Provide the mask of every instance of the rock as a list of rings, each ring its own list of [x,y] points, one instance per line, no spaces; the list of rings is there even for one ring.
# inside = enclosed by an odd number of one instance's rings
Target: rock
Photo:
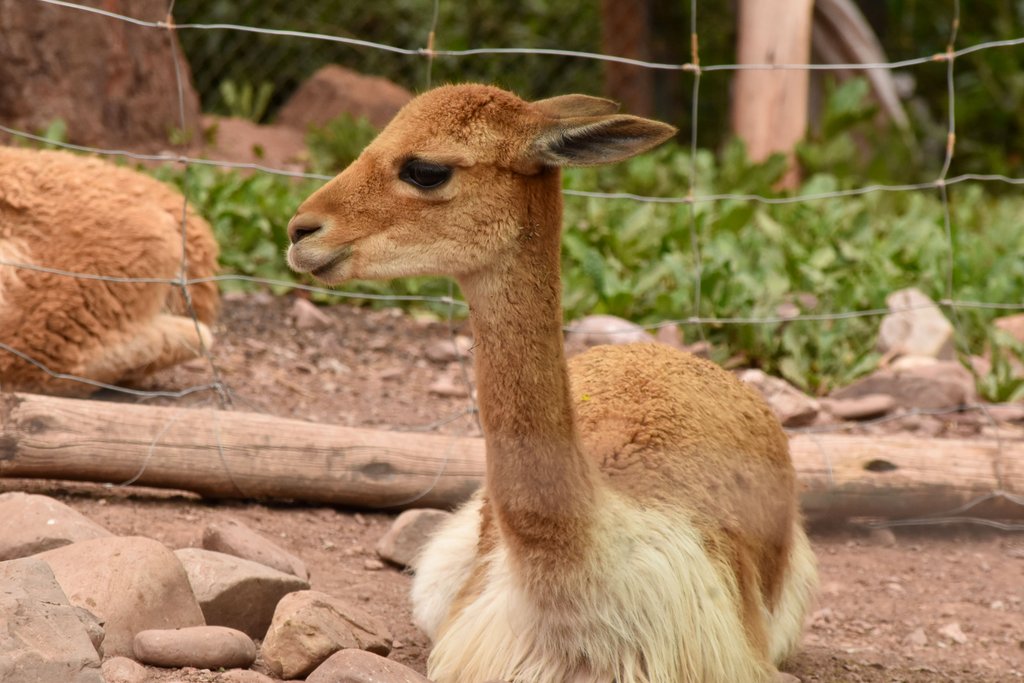
[[[203,615],[194,596],[185,571],[173,552],[157,541],[140,537],[112,537],[82,541],[36,555],[49,565],[72,605],[87,608],[105,623],[104,651],[107,656],[131,656],[132,640],[138,631],[155,628],[177,628],[204,624]]]
[[[683,333],[679,325],[675,324],[665,324],[657,328],[654,334],[657,342],[679,349],[684,348],[684,338]]]
[[[341,600],[317,591],[302,591],[286,595],[278,605],[271,625],[262,644],[261,655],[264,662],[275,675],[286,679],[297,678],[307,675],[337,651],[352,648],[367,650],[383,656],[388,654],[392,638],[390,632],[382,622],[358,608]]]
[[[880,325],[877,346],[880,352],[889,356],[922,356],[949,361],[955,360],[954,328],[936,304],[917,288],[909,288],[891,293],[885,300],[892,312],[884,317]]]
[[[306,683],[430,683],[426,678],[411,669],[396,662],[372,653],[357,649],[346,649],[334,653],[306,678]]]
[[[378,129],[382,129],[413,96],[409,91],[383,78],[363,75],[337,65],[329,64],[320,69],[301,85],[282,107],[276,122],[304,131],[313,126],[323,126],[343,113],[357,117],[365,117]]]
[[[432,394],[444,397],[463,398],[469,396],[469,389],[463,381],[457,381],[449,376],[443,375],[436,380],[428,387],[428,391]]]
[[[289,593],[310,588],[308,582],[293,575],[273,569],[262,564],[223,553],[195,548],[185,548],[175,552],[186,572],[207,624],[234,628],[256,639],[263,638],[270,624],[276,607],[281,598]]]
[[[79,541],[112,536],[110,532],[61,502],[46,496],[16,492],[0,493],[0,561],[30,556],[40,552]]]
[[[806,395],[782,379],[770,376],[758,369],[749,369],[740,372],[738,376],[741,380],[750,384],[760,392],[776,414],[784,426],[789,427],[803,426],[812,423],[817,416],[820,408],[817,400]]]
[[[1011,423],[1024,422],[1024,403],[1011,403],[985,406],[987,415],[998,422]]]
[[[101,621],[97,616],[85,608],[72,606],[80,622],[84,628],[98,654],[102,657],[104,653],[102,646],[103,641],[105,638],[105,630]]]
[[[379,560],[373,558],[369,558],[364,561],[363,566],[365,570],[372,571],[378,571],[384,568],[385,565]]]
[[[783,672],[777,672],[776,674],[774,683],[801,683],[801,679],[789,673]]]
[[[642,327],[634,323],[616,316],[606,315],[590,315],[569,324],[566,334],[566,342],[580,343],[586,346],[591,346],[603,344],[621,344],[639,342],[654,342],[655,338]]]
[[[951,622],[938,630],[939,634],[958,644],[965,644],[968,640],[967,636],[964,634],[958,622]]]
[[[463,335],[456,335],[454,339],[445,339],[433,340],[424,347],[423,353],[429,360],[439,363],[447,363],[459,360],[468,356],[473,345],[472,339]]]
[[[146,630],[136,634],[133,644],[135,657],[140,663],[162,667],[192,667],[206,669],[249,667],[256,659],[256,646],[246,634],[234,629],[221,626],[198,626],[188,628],[165,630]]]
[[[909,634],[904,640],[905,643],[920,647],[927,645],[928,640],[923,628],[917,628]]]
[[[306,298],[295,297],[289,309],[289,316],[294,322],[295,327],[299,329],[319,331],[327,330],[334,326],[334,320]]]
[[[148,672],[144,667],[132,659],[121,656],[110,658],[105,660],[102,665],[102,670],[106,683],[146,683],[148,679]]]
[[[230,519],[208,525],[203,531],[202,548],[253,561],[283,572],[292,574],[303,580],[309,580],[309,573],[302,560],[238,521]]]
[[[891,396],[901,408],[940,409],[953,408],[977,400],[972,374],[956,361],[937,361],[933,359],[914,357],[901,358],[890,367],[878,370],[831,394],[830,398],[841,400],[860,398],[873,394],[883,394]]]
[[[843,420],[866,420],[884,415],[894,410],[897,406],[897,402],[892,396],[885,394],[867,394],[859,397],[844,399],[821,399],[820,405],[837,418]]]
[[[203,115],[202,126],[206,134],[204,138],[211,140],[202,151],[206,158],[236,163],[255,164],[275,169],[301,171],[305,169],[309,154],[305,142],[305,133],[289,126],[277,125],[261,125],[244,118]]]
[[[0,679],[6,683],[37,683],[41,681],[59,681],[63,683],[105,683],[100,668],[100,658],[77,612],[70,604],[49,566],[35,557],[0,562]]]
[[[429,509],[411,509],[403,512],[395,520],[388,531],[376,545],[376,552],[383,559],[402,566],[412,566],[413,561],[425,543],[441,524],[451,517],[451,513],[445,511]]]
[[[896,544],[896,536],[890,528],[882,527],[871,529],[868,536],[872,545],[883,547],[894,547]]]

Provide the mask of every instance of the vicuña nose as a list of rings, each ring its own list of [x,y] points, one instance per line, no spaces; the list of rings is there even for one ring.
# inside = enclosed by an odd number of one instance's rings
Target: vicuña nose
[[[288,233],[291,243],[294,244],[314,234],[323,228],[320,220],[314,217],[303,214],[299,214],[292,218],[288,226]]]

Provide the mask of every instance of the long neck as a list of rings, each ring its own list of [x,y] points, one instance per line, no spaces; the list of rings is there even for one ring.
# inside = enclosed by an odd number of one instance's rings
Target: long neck
[[[520,220],[521,234],[518,254],[491,269],[459,279],[469,304],[475,336],[474,354],[480,410],[487,448],[486,491],[505,536],[523,553],[550,557],[554,554],[567,560],[583,551],[595,504],[595,468],[582,456],[576,431],[563,345],[560,272],[561,199],[559,171],[551,170],[527,179]]]

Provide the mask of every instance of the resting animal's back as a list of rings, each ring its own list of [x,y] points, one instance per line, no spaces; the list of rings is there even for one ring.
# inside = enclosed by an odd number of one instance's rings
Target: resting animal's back
[[[172,188],[141,173],[100,160],[59,152],[0,147],[0,260],[65,271],[122,278],[177,279],[181,269],[183,197]],[[104,282],[9,266],[0,266],[0,341],[41,362],[54,371],[80,375],[104,382],[118,382],[193,356],[200,340],[189,321],[181,288],[169,284]],[[0,356],[0,381],[8,388],[77,395],[89,393],[91,387],[54,380],[44,372],[4,352]],[[218,248],[208,224],[190,209],[185,215],[187,275],[191,279],[215,274]],[[189,287],[196,318],[205,325],[214,322],[218,308],[217,284],[206,281]]]
[[[797,517],[794,471],[789,459],[787,439],[774,415],[757,392],[714,363],[657,343],[598,346],[568,362],[583,451],[595,460],[613,488],[639,504],[681,509],[704,541],[708,552],[736,569],[738,586],[749,618],[759,623],[760,602],[770,611],[779,599]],[[766,637],[766,633],[750,633],[755,642]]]

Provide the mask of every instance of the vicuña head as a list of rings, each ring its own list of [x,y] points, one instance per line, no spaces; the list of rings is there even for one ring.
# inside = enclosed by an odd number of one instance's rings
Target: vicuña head
[[[430,542],[417,562],[412,596],[416,621],[434,640],[428,675],[439,683],[478,683],[490,679],[527,683],[758,683],[771,680],[778,664],[796,648],[816,580],[814,559],[801,524],[786,437],[762,398],[720,367],[662,345],[648,344],[597,347],[566,363],[562,342],[560,266],[561,194],[560,167],[616,162],[650,149],[675,133],[668,125],[619,113],[608,100],[574,94],[530,103],[495,87],[462,85],[435,89],[411,101],[351,166],[304,202],[290,224],[289,265],[332,284],[351,278],[382,278],[441,273],[457,278],[470,305],[481,417],[487,446],[486,485]]]

